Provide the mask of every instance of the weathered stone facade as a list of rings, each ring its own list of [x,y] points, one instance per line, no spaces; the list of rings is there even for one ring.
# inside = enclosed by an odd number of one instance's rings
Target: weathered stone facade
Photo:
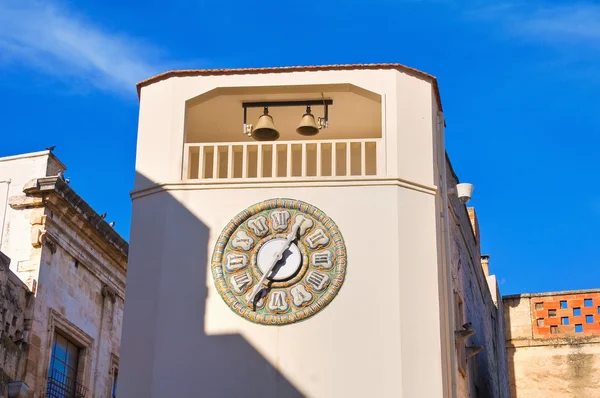
[[[508,356],[511,396],[515,398],[559,397],[570,398],[591,398],[600,397],[600,332],[600,289],[504,296],[506,341]]]
[[[0,180],[10,180],[6,203],[0,203],[6,208],[1,249],[12,259],[10,269],[25,283],[31,303],[26,324],[28,328],[23,340],[26,351],[25,365],[8,378],[24,382],[28,388],[27,397],[44,397],[49,384],[58,390],[64,387],[63,374],[51,366],[52,346],[58,337],[66,339],[77,353],[72,378],[69,383],[84,397],[110,397],[117,370],[122,320],[128,245],[85,201],[74,192],[62,177],[65,167],[49,151],[0,159]]]
[[[34,297],[24,283],[9,269],[10,259],[0,251],[0,303],[2,327],[0,334],[0,396],[16,396],[12,393],[21,389],[20,376],[24,374],[27,357],[27,340],[31,325],[31,310],[33,306]]]
[[[455,328],[457,332],[456,348],[457,356],[457,369],[456,380],[458,397],[508,397],[508,372],[504,336],[503,308],[500,301],[500,294],[495,275],[489,275],[489,257],[480,255],[480,241],[479,226],[474,208],[466,208],[455,195],[450,195],[450,247],[452,284],[454,296]],[[459,182],[448,160],[448,182],[453,187]],[[461,340],[461,332],[468,336],[469,329],[476,332]]]

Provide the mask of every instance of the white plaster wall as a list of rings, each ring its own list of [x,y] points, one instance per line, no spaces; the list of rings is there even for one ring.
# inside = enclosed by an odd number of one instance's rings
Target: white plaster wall
[[[193,190],[164,192],[135,200],[122,354],[122,379],[119,395],[123,397],[161,397],[170,395],[219,397],[239,395],[273,397],[289,396],[336,397],[375,396],[442,397],[437,284],[437,255],[435,235],[434,196],[395,186],[323,188],[312,187],[230,190]],[[240,211],[257,202],[274,197],[289,197],[305,201],[322,209],[339,225],[348,249],[347,279],[335,300],[319,314],[301,323],[280,327],[255,325],[233,314],[215,290],[208,262],[216,239],[227,222]]]

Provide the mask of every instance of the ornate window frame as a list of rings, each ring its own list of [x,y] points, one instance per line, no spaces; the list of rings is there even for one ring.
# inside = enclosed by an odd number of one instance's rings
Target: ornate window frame
[[[77,375],[76,382],[91,391],[91,374],[94,339],[51,307],[49,310],[47,342],[46,347],[47,354],[45,360],[45,385],[48,381],[48,373],[50,365],[50,359],[52,351],[52,346],[56,332],[62,334],[80,348],[79,353]]]

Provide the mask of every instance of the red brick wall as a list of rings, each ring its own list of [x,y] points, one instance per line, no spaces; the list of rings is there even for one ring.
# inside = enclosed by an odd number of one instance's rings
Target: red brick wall
[[[531,311],[532,317],[534,338],[552,338],[565,337],[565,335],[570,335],[574,337],[596,335],[600,335],[600,293],[582,293],[580,294],[574,294],[534,297],[531,298]],[[591,306],[585,307],[585,299],[591,300]],[[587,323],[586,314],[591,316],[591,323]],[[576,325],[581,325],[581,332],[576,332]],[[566,308],[561,308],[561,301],[566,303]],[[579,309],[580,315],[575,315],[575,309]],[[562,318],[567,321],[568,325],[563,324]]]

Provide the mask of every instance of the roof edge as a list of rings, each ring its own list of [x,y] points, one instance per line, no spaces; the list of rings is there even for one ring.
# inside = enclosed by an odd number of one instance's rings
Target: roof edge
[[[25,185],[23,192],[27,195],[52,192],[56,194],[66,202],[70,206],[98,233],[124,257],[127,262],[129,245],[100,215],[63,180],[57,176],[52,176],[33,179]]]
[[[536,293],[527,293],[507,295],[502,297],[502,299],[529,298],[536,297],[559,296],[568,295],[596,293],[600,293],[600,288],[596,288],[592,289],[573,290],[561,291],[548,292]]]
[[[279,73],[322,71],[355,70],[395,69],[404,72],[411,73],[426,79],[431,80],[439,109],[442,110],[441,98],[436,77],[427,73],[421,71],[398,63],[375,63],[371,64],[344,64],[304,66],[264,67],[255,68],[207,69],[173,70],[164,72],[139,82],[136,85],[139,100],[141,97],[141,89],[154,83],[174,77],[212,76],[250,74]]]

